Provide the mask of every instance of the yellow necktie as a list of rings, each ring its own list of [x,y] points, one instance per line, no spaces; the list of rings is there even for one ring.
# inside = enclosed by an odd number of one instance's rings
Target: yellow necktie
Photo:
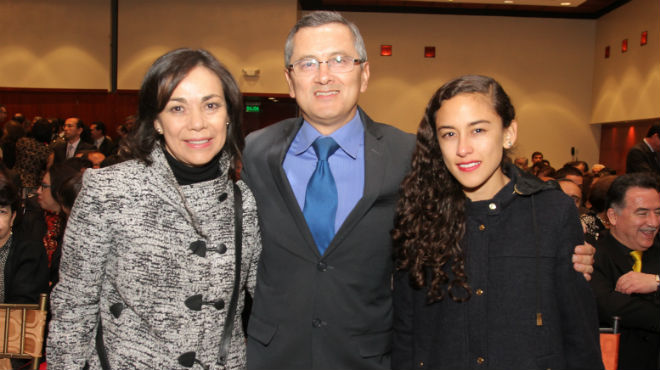
[[[630,254],[633,258],[634,259],[634,263],[632,269],[635,272],[641,272],[642,264],[642,251],[631,251]]]

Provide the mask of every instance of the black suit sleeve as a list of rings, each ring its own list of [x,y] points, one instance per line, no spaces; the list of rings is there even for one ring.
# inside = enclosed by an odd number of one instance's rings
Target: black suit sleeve
[[[622,325],[628,328],[642,329],[656,332],[660,332],[660,307],[652,302],[635,294],[631,295],[623,294],[615,291],[616,282],[622,274],[617,268],[610,255],[604,250],[605,246],[601,248],[597,248],[594,265],[594,271],[592,275],[591,286],[597,297],[599,315],[601,323],[607,326],[611,326],[611,320],[612,316],[620,316]]]
[[[5,301],[9,303],[38,303],[40,293],[48,293],[49,274],[48,261],[45,249],[42,244],[32,240],[27,240],[20,242],[14,242],[12,254],[7,262],[9,269],[5,269],[7,286],[5,291],[6,293]]]
[[[654,172],[653,166],[649,162],[649,156],[637,147],[632,147],[627,155],[626,164],[626,173],[647,172]]]

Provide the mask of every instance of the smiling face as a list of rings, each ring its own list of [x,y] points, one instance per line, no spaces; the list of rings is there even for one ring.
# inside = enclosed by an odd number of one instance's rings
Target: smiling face
[[[320,64],[319,70],[313,73],[301,75],[293,71],[286,70],[285,74],[289,87],[289,93],[291,97],[295,98],[305,119],[324,135],[332,133],[352,119],[356,113],[359,94],[366,91],[369,77],[369,68],[368,61],[356,66],[350,72],[329,72],[327,63]],[[333,57],[340,55],[348,56],[355,59],[359,59],[354,43],[353,35],[348,27],[340,23],[331,23],[320,26],[301,28],[295,35],[293,39],[293,52],[291,56],[291,64],[303,58],[314,58],[319,61],[325,61]]]
[[[631,187],[626,191],[623,204],[623,207],[615,207],[607,209],[607,215],[611,224],[611,233],[616,239],[631,250],[644,251],[651,247],[660,226],[660,194],[656,190],[651,188]]]
[[[226,140],[228,116],[226,103],[221,82],[217,75],[206,67],[198,66],[190,71],[174,90],[164,109],[154,123],[156,130],[162,133],[164,137],[166,150],[179,161],[191,166],[201,166],[210,162],[222,149]]]
[[[495,112],[490,98],[480,93],[462,93],[442,102],[440,109],[436,112],[436,121],[437,135],[444,162],[450,172],[462,186],[467,197],[474,201],[491,199],[508,181],[501,168],[503,148],[508,148],[515,143],[517,131],[517,124],[514,119],[508,128],[504,128],[500,116]]]

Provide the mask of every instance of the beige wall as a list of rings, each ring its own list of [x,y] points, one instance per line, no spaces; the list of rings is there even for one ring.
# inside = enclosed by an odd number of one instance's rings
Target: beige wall
[[[595,50],[592,123],[600,123],[660,117],[660,0],[634,0],[601,17],[597,22],[597,32]],[[640,47],[640,36],[642,31],[648,31],[648,44]],[[628,51],[621,54],[621,41],[628,38]],[[604,59],[604,49],[610,45],[610,58]]]
[[[585,20],[379,13],[344,13],[362,29],[369,52],[372,76],[369,88],[359,102],[374,119],[390,123],[410,132],[415,131],[428,99],[441,84],[461,74],[476,73],[491,75],[501,82],[512,98],[517,109],[520,126],[517,154],[527,156],[534,150],[541,150],[556,167],[571,159],[570,148],[575,146],[578,158],[593,163],[597,161],[600,130],[594,123],[660,116],[660,25],[658,0],[634,0],[597,20]],[[118,89],[137,89],[146,70],[156,57],[168,50],[182,46],[207,48],[229,67],[244,92],[287,93],[282,71],[282,49],[287,32],[298,17],[297,0],[199,0],[182,2],[178,0],[119,0],[119,34]],[[81,88],[108,89],[109,85],[110,0],[0,0],[0,56],[0,87]],[[394,56],[379,57],[379,44],[393,44]],[[260,68],[260,76],[254,80],[244,77],[241,69],[247,68]],[[423,46],[436,46],[436,59],[424,59]],[[639,32],[649,30],[649,45],[639,48]],[[623,55],[618,52],[621,38],[629,37],[629,52]],[[605,44],[612,45],[612,57],[605,61],[601,54]]]
[[[297,0],[199,0],[195,1],[165,0],[120,0],[119,13],[119,32],[118,89],[138,89],[146,70],[158,56],[171,49],[181,47],[206,48],[227,66],[238,81],[242,92],[286,93],[287,89],[283,74],[283,59],[282,52],[286,36],[290,28],[297,20]],[[260,69],[260,77],[253,79],[244,77],[241,70],[246,67]]]
[[[93,89],[109,89],[110,43],[110,0],[32,0],[28,1],[14,0],[0,0],[0,86],[7,87]]]
[[[367,44],[371,69],[371,79],[367,93],[361,99],[361,104],[374,119],[390,123],[411,132],[415,132],[429,98],[444,82],[463,74],[485,74],[496,78],[510,95],[517,110],[519,125],[519,137],[514,154],[529,157],[534,150],[541,150],[555,167],[571,160],[570,148],[575,146],[578,158],[594,164],[598,159],[599,131],[590,128],[593,60],[593,48],[595,37],[595,21],[554,19],[470,16],[400,14],[348,13],[346,16],[358,24]],[[393,57],[379,57],[380,44],[393,44]],[[424,46],[436,46],[436,59],[423,59]]]

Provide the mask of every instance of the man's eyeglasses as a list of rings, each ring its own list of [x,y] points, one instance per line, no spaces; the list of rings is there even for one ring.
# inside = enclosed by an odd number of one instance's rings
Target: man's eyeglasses
[[[348,56],[342,55],[338,55],[324,61],[320,61],[314,58],[304,58],[299,60],[288,66],[288,70],[300,74],[305,74],[316,73],[319,69],[321,63],[326,63],[330,72],[340,73],[345,72],[349,72],[353,70],[355,65],[359,65],[365,61]]]

